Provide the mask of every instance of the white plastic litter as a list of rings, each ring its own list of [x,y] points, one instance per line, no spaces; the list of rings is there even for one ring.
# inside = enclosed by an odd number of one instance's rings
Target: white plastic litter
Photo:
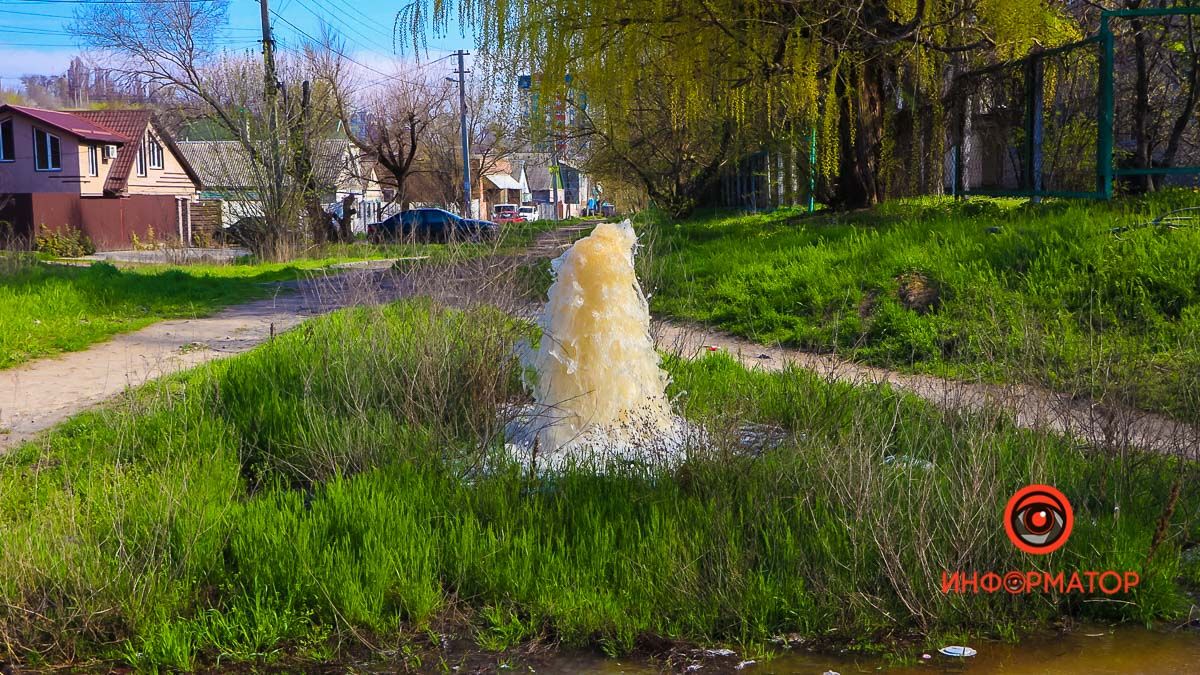
[[[884,463],[892,466],[901,467],[910,467],[925,470],[930,470],[935,466],[927,460],[904,455],[889,455],[884,458]]]
[[[939,649],[939,653],[952,657],[974,657],[978,652],[972,648],[964,646],[949,646]]]

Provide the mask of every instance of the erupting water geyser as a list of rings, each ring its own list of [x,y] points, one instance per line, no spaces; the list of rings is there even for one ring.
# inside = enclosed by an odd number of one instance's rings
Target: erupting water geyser
[[[531,387],[537,410],[510,427],[510,446],[522,462],[542,472],[575,463],[605,465],[609,463],[672,464],[682,459],[690,438],[698,432],[673,412],[665,393],[670,376],[663,370],[650,333],[648,304],[635,275],[634,260],[637,238],[630,222],[601,224],[552,263],[555,278],[540,320],[542,335],[538,349],[526,355],[524,364],[537,372]]]

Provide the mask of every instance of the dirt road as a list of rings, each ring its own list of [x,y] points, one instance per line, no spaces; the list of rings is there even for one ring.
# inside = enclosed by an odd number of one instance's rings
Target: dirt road
[[[529,248],[517,253],[437,265],[422,265],[423,274],[400,275],[389,272],[390,261],[368,261],[295,282],[279,284],[275,297],[231,307],[207,318],[162,321],[139,331],[123,334],[82,351],[30,362],[14,369],[0,370],[0,450],[11,447],[60,422],[115,395],[154,379],[248,350],[307,319],[343,307],[387,302],[413,294],[431,294],[452,304],[478,290],[479,281],[498,266],[511,267],[533,258],[553,257],[588,228],[570,227],[541,234]]]

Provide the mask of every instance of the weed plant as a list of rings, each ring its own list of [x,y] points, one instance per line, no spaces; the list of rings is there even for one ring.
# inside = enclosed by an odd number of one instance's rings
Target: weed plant
[[[1186,615],[1184,553],[1200,542],[1200,494],[1186,489],[1172,502],[1173,486],[1196,484],[1197,466],[1177,457],[1094,452],[1060,437],[1021,430],[999,415],[952,413],[881,386],[854,388],[798,371],[749,372],[726,356],[667,361],[678,409],[710,430],[713,444],[677,469],[533,477],[499,461],[505,410],[524,400],[513,348],[530,330],[495,310],[448,311],[417,301],[340,312],[312,321],[250,352],[145,386],[0,457],[0,656],[26,664],[118,662],[145,669],[187,669],[231,661],[330,660],[358,648],[406,654],[433,635],[468,635],[479,647],[497,651],[530,641],[595,648],[616,656],[661,640],[761,644],[778,633],[862,643],[963,633],[1013,635],[1069,617],[1142,622]],[[943,570],[1093,570],[1139,570],[1142,582],[1128,597],[946,595],[939,588]],[[1057,485],[1075,505],[1075,529],[1066,547],[1048,556],[1028,556],[1009,544],[1000,521],[1004,503],[1015,490],[1033,480]],[[748,422],[781,432],[780,446],[748,452],[733,441]],[[932,464],[884,462],[890,454]]]

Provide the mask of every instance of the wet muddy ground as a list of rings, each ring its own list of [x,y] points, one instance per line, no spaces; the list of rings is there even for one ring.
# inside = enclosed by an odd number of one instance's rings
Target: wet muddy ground
[[[503,671],[563,674],[573,673],[605,675],[674,672],[772,674],[804,674],[821,675],[830,671],[844,675],[881,672],[893,675],[909,675],[943,673],[969,673],[975,675],[1194,675],[1200,672],[1200,629],[1150,630],[1138,627],[1085,626],[1068,633],[1028,638],[1018,643],[984,642],[971,644],[979,652],[972,658],[951,658],[930,650],[928,659],[921,659],[922,653],[913,653],[910,666],[880,657],[792,651],[746,664],[750,657],[738,655],[723,658],[705,655],[702,651],[676,654],[670,662],[647,659],[615,660],[593,655],[560,656],[509,664]],[[502,663],[497,661],[493,667],[501,670]]]

